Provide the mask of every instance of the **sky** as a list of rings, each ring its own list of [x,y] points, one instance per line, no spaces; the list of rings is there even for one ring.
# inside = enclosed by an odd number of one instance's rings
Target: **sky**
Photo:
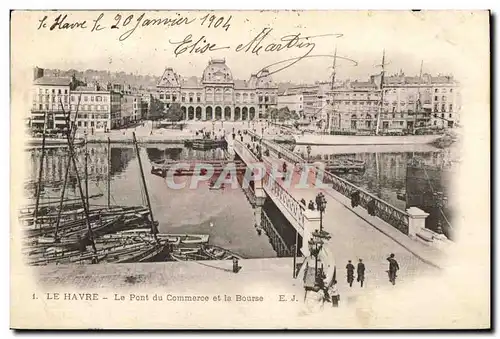
[[[11,24],[13,74],[31,76],[33,67],[69,69],[96,69],[159,76],[167,66],[184,76],[200,76],[211,58],[225,58],[234,78],[247,79],[262,68],[281,61],[309,54],[324,56],[303,59],[272,75],[276,82],[310,83],[329,80],[335,47],[339,56],[350,60],[337,60],[337,77],[363,80],[380,71],[382,53],[385,48],[387,74],[397,73],[401,68],[407,75],[417,75],[423,60],[423,72],[450,74],[460,78],[468,62],[475,62],[474,56],[488,37],[488,30],[483,13],[461,12],[357,11],[330,12],[326,11],[173,11],[119,12],[113,11],[25,12],[13,12]],[[265,31],[258,53],[252,53],[252,45],[247,52],[245,46]],[[190,52],[193,43],[202,37],[207,43],[197,45],[199,49],[209,44],[212,49],[200,53]],[[170,19],[171,25],[154,25],[153,19]],[[300,38],[291,49],[284,47],[294,35]],[[80,23],[83,28],[62,28],[64,24]],[[279,42],[283,50],[265,51],[266,47],[276,50]],[[472,30],[478,31],[479,35],[463,33]],[[272,72],[285,64],[269,67]],[[59,24],[50,29],[60,14]],[[177,44],[190,38],[191,44]],[[100,30],[92,30],[98,23]]]

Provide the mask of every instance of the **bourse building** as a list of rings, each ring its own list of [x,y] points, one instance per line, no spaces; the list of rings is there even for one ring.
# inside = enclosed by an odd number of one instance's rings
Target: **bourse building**
[[[211,59],[204,71],[201,78],[195,77],[182,77],[171,68],[167,66],[157,85],[157,90],[154,97],[163,103],[166,111],[173,102],[181,105],[184,120],[203,120],[248,121],[266,117],[271,109],[277,106],[278,87],[273,82],[268,70],[264,69],[257,74],[251,74],[249,81],[233,79],[231,70],[226,64],[225,59]]]

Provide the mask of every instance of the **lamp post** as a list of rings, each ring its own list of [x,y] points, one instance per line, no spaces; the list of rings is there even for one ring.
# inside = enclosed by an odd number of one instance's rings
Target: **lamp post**
[[[312,239],[308,242],[312,247],[310,251],[314,255],[315,259],[315,275],[316,279],[322,278],[323,272],[318,272],[318,257],[321,250],[325,242],[331,239],[331,235],[327,232],[323,230],[322,216],[326,208],[327,203],[324,194],[321,192],[316,196],[315,201],[318,209],[320,213],[320,230],[315,230],[312,234]]]
[[[315,199],[316,204],[318,209],[320,213],[320,232],[324,231],[323,230],[323,226],[322,219],[323,214],[326,209],[326,206],[327,202],[325,197],[323,193],[321,192],[319,193],[318,193]]]

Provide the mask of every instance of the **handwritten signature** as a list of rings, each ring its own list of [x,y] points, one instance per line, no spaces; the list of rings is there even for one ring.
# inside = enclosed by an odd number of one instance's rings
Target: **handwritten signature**
[[[168,17],[148,17],[144,11],[138,15],[133,14],[125,15],[118,13],[111,20],[107,14],[101,13],[93,20],[89,22],[82,20],[75,20],[67,14],[60,14],[53,19],[49,19],[47,15],[38,21],[38,30],[42,29],[55,30],[90,30],[90,32],[96,32],[107,29],[123,31],[118,40],[123,42],[133,35],[139,27],[161,26],[165,27],[186,26],[198,21],[200,25],[206,29],[221,29],[221,33],[230,30],[232,16],[222,16],[209,13],[201,17],[193,17],[176,13]],[[270,74],[274,74],[287,68],[306,58],[315,57],[333,57],[331,56],[316,56],[311,54],[317,46],[317,40],[321,38],[341,38],[344,34],[334,33],[306,36],[301,33],[294,33],[281,36],[277,41],[270,41],[273,28],[265,27],[256,36],[246,43],[238,43],[234,50],[238,53],[246,53],[254,55],[260,55],[264,53],[277,53],[292,50],[301,50],[305,52],[296,57],[283,60],[268,66],[273,67],[279,65],[277,69],[270,71]],[[175,46],[173,53],[177,57],[188,54],[201,54],[223,50],[230,50],[234,48],[228,45],[220,46],[215,42],[211,41],[204,35],[196,38],[190,33],[180,40],[168,40],[169,44]],[[356,64],[356,62],[348,58],[343,58]],[[261,72],[257,74],[258,78]]]

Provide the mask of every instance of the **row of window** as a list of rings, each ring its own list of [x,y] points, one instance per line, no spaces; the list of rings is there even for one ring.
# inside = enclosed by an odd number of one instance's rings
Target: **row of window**
[[[64,91],[60,90],[62,89],[58,89],[56,92],[56,89],[52,89],[50,92],[49,89],[45,89],[39,88],[39,94],[43,94],[43,93],[47,94],[51,93],[53,94],[57,94],[61,95],[63,91],[64,93],[64,94],[68,94],[68,89],[64,89]]]
[[[399,88],[397,89],[389,89],[384,91],[384,93],[388,94],[392,93],[395,94],[399,91],[403,92],[407,90],[406,88]],[[453,88],[448,89],[446,88],[442,88],[441,91],[441,93],[453,93]],[[434,93],[439,93],[439,89],[435,88],[437,89],[434,89]],[[412,89],[407,89],[413,91],[414,91],[414,88],[410,88]]]
[[[380,95],[377,93],[353,93],[352,96],[354,97],[358,96],[362,97],[366,96],[368,101],[369,99],[370,101],[371,96],[377,97]],[[343,96],[350,97],[350,93],[334,93],[333,96]]]
[[[106,119],[106,121],[109,117],[109,115],[107,114],[80,114],[79,112],[78,117],[78,119]]]
[[[58,95],[57,97],[54,95],[45,95],[39,94],[38,97],[38,102],[54,102],[52,103],[58,102],[61,100],[65,103],[69,102],[68,101],[68,97],[67,95],[61,96]]]
[[[45,110],[62,110],[62,107],[60,103],[55,103],[50,105],[48,104],[38,104],[34,103],[33,106],[34,109]],[[68,106],[66,105],[63,106],[67,109],[68,109]]]
[[[86,102],[90,101],[91,102],[107,102],[108,100],[107,96],[91,95],[92,96],[83,96],[83,101]],[[77,102],[79,96],[73,95],[71,97],[71,102]]]
[[[109,107],[108,105],[81,105],[79,109],[86,111],[87,110],[88,110],[107,111]],[[77,105],[71,105],[71,109],[72,111],[76,111]]]

